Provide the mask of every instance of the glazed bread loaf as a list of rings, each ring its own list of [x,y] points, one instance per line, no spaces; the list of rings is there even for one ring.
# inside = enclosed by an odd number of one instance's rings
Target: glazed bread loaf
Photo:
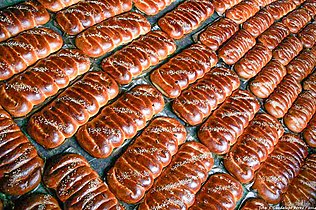
[[[62,47],[63,43],[62,37],[59,34],[52,30],[47,28],[36,28],[20,33],[19,35],[4,42],[0,43],[0,81],[8,79],[14,75],[23,71],[28,67],[32,65],[40,59],[47,57],[50,54],[58,50]]]
[[[249,18],[246,22],[243,23],[242,27],[249,32],[252,36],[257,37],[265,31],[274,23],[274,19],[272,15],[264,9],[261,9],[260,11],[256,13],[253,17]]]
[[[307,157],[307,158],[299,174],[291,183],[286,193],[284,194],[282,202],[285,207],[292,208],[303,207],[304,209],[308,209],[308,207],[315,207],[316,205],[316,185],[315,187],[316,179],[316,154],[312,154]]]
[[[253,184],[252,188],[258,191],[258,195],[262,198],[269,203],[274,204],[278,204],[281,200],[282,194],[285,193],[293,179],[298,175],[300,169],[304,162],[304,160],[308,154],[307,146],[302,139],[295,135],[291,134],[284,134],[279,141],[274,150],[256,173]]]
[[[275,49],[290,33],[289,29],[281,22],[276,22],[263,33],[258,37],[258,41],[267,47],[271,50]]]
[[[170,54],[174,53],[176,49],[176,45],[174,41],[165,33],[161,31],[152,31],[145,35],[134,41],[130,44],[122,49],[116,52],[112,55],[104,59],[102,63],[102,69],[106,72],[110,74],[119,84],[127,84],[131,82],[133,78],[139,75],[144,71],[153,66],[157,64],[162,60],[166,59]]]
[[[44,162],[39,156],[35,148],[27,138],[20,130],[20,129],[11,118],[9,114],[3,110],[0,105],[0,158],[1,162],[0,169],[0,192],[10,195],[15,196],[19,196],[24,194],[34,189],[38,186],[41,181],[41,176]]]
[[[77,3],[83,0],[38,0],[45,8],[53,12],[56,12],[61,10],[67,7]]]
[[[46,9],[40,4],[34,0],[28,0],[28,1],[12,6],[10,6],[0,11],[0,42],[8,39],[18,34],[23,31],[27,30],[46,23],[50,20],[50,16]]]
[[[215,66],[218,60],[216,53],[209,49],[205,46],[201,44],[193,44],[188,48],[184,50],[172,58],[165,64],[151,73],[150,78],[152,82],[157,88],[161,92],[165,95],[170,98],[176,98],[181,94],[182,90],[186,89],[189,85],[193,83],[198,79],[204,77],[205,73],[209,72],[211,68]]]
[[[266,98],[272,93],[279,83],[280,83],[287,72],[285,67],[279,62],[274,60],[272,60],[262,69],[254,79],[250,81],[249,86],[249,88],[253,94],[260,98]]]
[[[66,210],[98,209],[119,210],[123,210],[123,208],[119,205],[117,200],[113,194],[109,191],[108,187],[99,177],[97,173],[90,166],[86,159],[80,155],[76,154],[63,154],[63,155],[54,159],[54,160],[45,170],[43,181],[47,187],[53,189],[61,202],[63,202]]]
[[[239,79],[236,73],[229,69],[223,68],[214,68],[209,72],[205,74],[203,78],[198,81],[187,89],[183,91],[179,97],[173,101],[172,106],[173,111],[183,120],[187,123],[193,126],[200,124],[206,118],[210,115],[212,111],[216,109],[227,97],[231,95],[233,91],[239,87],[240,83]]]
[[[294,10],[297,6],[293,0],[278,0],[266,6],[265,9],[273,16],[275,20],[277,20],[281,19],[281,18],[289,13]]]
[[[151,28],[149,21],[142,15],[134,12],[129,12],[108,19],[95,26],[91,27],[78,35],[75,40],[75,45],[87,55],[91,57],[99,57],[104,55],[108,52],[114,49],[119,46],[127,43],[149,32]]]
[[[243,204],[240,210],[250,210],[259,209],[272,210],[272,206],[271,208],[268,203],[262,199],[260,198],[249,198],[251,199],[247,199]]]
[[[198,192],[202,185],[206,180],[209,172],[213,165],[214,161],[212,157],[212,153],[204,146],[197,142],[187,142],[182,145],[177,153],[173,158],[171,163],[156,180],[152,188],[149,190],[139,208],[143,210],[158,209],[163,205],[163,209],[188,209],[194,202],[196,193]]]
[[[147,15],[155,15],[159,13],[159,12],[163,10],[168,6],[176,0],[133,0],[134,6],[138,9],[143,12]]]
[[[125,139],[129,139],[134,137],[138,131],[142,129],[146,126],[146,122],[150,120],[153,116],[161,111],[164,107],[164,100],[161,94],[156,89],[149,85],[138,85],[128,92],[124,94],[117,100],[109,106],[105,107],[99,115],[91,121],[79,129],[76,136],[79,143],[90,155],[99,158],[106,158],[112,153],[113,149],[122,145]]]
[[[40,209],[49,210],[61,210],[60,206],[59,206],[58,202],[55,198],[48,194],[44,194],[40,193],[41,194],[35,193],[37,194],[33,193],[35,194],[31,194],[26,197],[18,199],[15,203],[15,209],[26,210],[42,210]]]
[[[225,11],[231,8],[242,1],[243,0],[212,0],[212,4],[213,4],[215,9],[217,13],[221,15],[221,14],[225,13]]]
[[[106,19],[128,11],[132,10],[132,0],[119,0],[115,1],[103,0],[84,0],[57,13],[56,20],[59,25],[64,32],[70,35],[75,35],[88,28],[96,24],[101,22]]]
[[[316,148],[316,115],[314,114],[313,118],[310,120],[308,125],[304,131],[303,132],[303,136],[307,144],[311,147]]]
[[[212,16],[214,12],[214,7],[210,0],[187,0],[176,8],[159,19],[158,23],[159,27],[171,37],[175,39],[181,39],[185,35],[190,33],[194,30],[198,28],[205,20]]]
[[[92,116],[96,115],[103,106],[107,104],[108,101],[118,96],[119,88],[115,81],[107,74],[101,71],[98,72],[89,72],[81,79],[58,96],[54,101],[32,116],[29,121],[27,130],[30,136],[38,143],[45,148],[50,149],[55,148],[64,143],[65,139],[74,135],[80,126],[85,125]]]
[[[241,184],[231,176],[227,174],[222,173],[218,173],[210,176],[207,182],[203,185],[202,189],[198,193],[194,203],[190,210],[219,210],[217,209],[233,210],[235,209],[238,201],[242,198],[243,194],[243,189]]]
[[[298,37],[302,43],[304,47],[308,48],[312,48],[315,45],[316,41],[316,22],[313,22],[305,27],[298,35]]]
[[[181,145],[186,139],[186,131],[184,126],[175,119],[166,117],[160,117],[153,120],[149,125],[127,150],[121,155],[107,174],[107,180],[110,190],[116,195],[118,199],[127,203],[136,203],[144,197],[146,191],[150,189],[153,184],[155,179],[160,175],[165,167],[169,165],[173,156],[177,153],[179,145]]]
[[[252,49],[247,52],[243,58],[242,58],[234,65],[234,69],[241,78],[245,79],[249,79],[253,77],[258,74],[265,65],[271,60],[272,56],[272,51],[263,45],[263,44],[260,43],[255,45]]]
[[[255,0],[244,0],[242,1],[230,9],[226,11],[226,17],[232,20],[237,24],[241,24],[245,22],[248,19],[256,14],[260,9],[260,7],[257,1]]]
[[[275,88],[273,92],[268,98],[265,102],[264,105],[265,108],[268,113],[277,118],[282,118],[286,113],[298,96],[302,89],[301,85],[296,79],[289,75],[286,75],[279,85]]]
[[[66,87],[78,76],[88,71],[90,66],[90,60],[78,50],[74,49],[61,49],[58,53],[51,55],[45,59],[41,60],[24,72],[14,77],[5,83],[0,88],[0,104],[14,117],[22,117],[30,113],[34,106],[39,105],[51,96],[55,95],[59,90]]]
[[[277,60],[284,65],[286,65],[295,57],[299,54],[302,49],[303,51],[303,46],[299,39],[297,37],[293,36],[289,36],[286,38],[274,49],[273,53],[273,57],[276,61]]]
[[[303,89],[306,90],[310,90],[316,92],[316,71],[313,72],[313,73],[308,76],[306,80],[304,80],[303,85]]]
[[[223,17],[224,18],[221,18],[217,21],[213,23],[208,27],[199,36],[199,41],[214,51],[218,50],[218,48],[237,32],[239,29],[238,24],[237,24],[233,21],[227,18]]]
[[[237,142],[232,148],[224,160],[224,165],[228,172],[237,178],[238,181],[242,183],[247,183],[251,182],[255,175],[255,173],[259,168],[262,163],[267,159],[269,154],[273,151],[275,146],[278,142],[279,138],[283,135],[284,131],[281,123],[275,118],[267,114],[258,114],[250,123],[241,136],[239,137]]]
[[[316,11],[316,1],[314,0],[306,0],[304,4],[303,3],[302,8],[306,9],[309,13],[313,19],[315,19]]]
[[[288,27],[292,34],[293,33],[298,33],[310,20],[311,22],[311,17],[308,12],[304,9],[298,9],[296,10],[295,10],[282,19],[282,22]]]
[[[258,112],[260,105],[256,98],[248,91],[238,89],[215,111],[213,113],[201,127],[198,132],[198,137],[202,143],[208,147],[211,152],[218,154],[226,154],[229,150],[231,145],[235,144],[238,138],[243,132],[255,115],[256,112]]]
[[[256,40],[255,39],[250,33],[243,29],[241,29],[232,37],[219,49],[218,54],[218,55],[226,64],[231,65],[235,63],[242,57],[256,44]]]

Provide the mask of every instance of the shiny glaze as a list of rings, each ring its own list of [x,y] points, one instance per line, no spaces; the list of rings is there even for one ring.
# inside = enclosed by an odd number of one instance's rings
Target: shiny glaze
[[[311,22],[311,17],[308,12],[304,9],[298,9],[296,10],[295,10],[282,19],[282,22],[288,27],[292,34],[293,33],[298,33],[310,20]]]
[[[268,206],[270,205],[262,199],[260,198],[249,198],[251,199],[247,199],[243,204],[240,210],[250,210],[259,209],[272,210],[272,207]]]
[[[304,139],[309,146],[315,148],[316,148],[316,115],[314,115],[312,119],[309,122],[306,128],[305,130],[304,128],[303,135]]]
[[[256,13],[253,17],[249,18],[246,22],[243,23],[242,27],[249,32],[252,36],[257,37],[265,31],[274,23],[274,19],[272,15],[264,9],[261,9],[260,11]]]
[[[55,12],[59,11],[63,9],[79,2],[83,0],[38,0],[45,8],[53,12]]]
[[[313,72],[313,73],[308,76],[306,80],[304,80],[303,85],[303,89],[306,90],[310,90],[316,92],[316,71]]]
[[[176,0],[133,0],[135,7],[146,14],[147,15],[155,15],[159,13],[159,12],[163,10],[168,6]]]
[[[226,11],[226,17],[232,20],[237,24],[241,24],[245,22],[248,19],[256,14],[260,9],[260,7],[256,0],[244,0],[242,1],[230,9]]]
[[[312,17],[313,18],[315,18],[316,12],[316,4],[315,0],[306,0],[304,4],[302,4],[302,8],[306,9]]]
[[[35,194],[30,194],[26,197],[18,199],[15,203],[15,209],[28,210],[42,210],[40,209],[47,210],[61,210],[60,206],[59,206],[58,202],[55,198],[48,194],[43,194],[33,193]]]
[[[271,26],[263,33],[258,37],[258,42],[260,42],[271,50],[275,49],[290,33],[289,29],[281,22],[276,22]]]
[[[290,0],[279,0],[277,1],[276,1],[267,6],[266,5],[266,10],[273,16],[275,20],[277,20],[281,19],[281,18],[289,13],[294,10],[297,6],[294,1]]]
[[[315,45],[316,41],[316,22],[315,22],[308,24],[298,35],[298,37],[302,43],[304,47],[309,48],[311,48]],[[316,5],[316,2],[315,3]]]
[[[212,2],[216,11],[218,14],[222,14],[227,10],[231,8],[241,2],[243,0],[212,0]]]

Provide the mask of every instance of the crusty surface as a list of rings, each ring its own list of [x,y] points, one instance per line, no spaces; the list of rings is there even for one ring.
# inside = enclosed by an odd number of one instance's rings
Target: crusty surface
[[[303,85],[303,89],[306,90],[310,90],[316,92],[316,72],[314,72],[308,76],[306,80],[304,80]]]
[[[249,18],[246,22],[243,23],[242,27],[249,32],[252,36],[257,37],[265,31],[274,23],[274,19],[272,15],[264,9],[261,9],[260,11],[256,13],[253,17]]]
[[[304,9],[297,9],[290,13],[285,17],[282,20],[283,23],[288,27],[292,34],[293,33],[298,33],[310,20],[311,22],[311,17],[308,12]]]
[[[241,24],[243,23],[251,17],[255,15],[260,9],[260,7],[257,1],[255,0],[244,0],[242,1],[230,9],[226,11],[226,17],[232,20],[237,24]]]
[[[316,115],[314,115],[312,119],[310,121],[308,125],[304,131],[303,132],[303,136],[307,144],[311,147],[316,148]]]
[[[48,194],[31,194],[21,199],[19,199],[16,201],[15,202],[15,209],[26,210],[39,210],[43,209],[48,210],[61,210],[61,209],[58,202],[55,198]]]
[[[243,204],[241,208],[241,210],[248,210],[261,209],[272,210],[272,209],[267,202],[260,198],[249,198],[251,199],[247,199]]]
[[[168,6],[176,0],[133,0],[135,7],[146,14],[146,15],[150,15],[152,16],[157,14],[161,11],[163,10]]]
[[[242,1],[243,0],[212,0],[212,2],[217,13],[222,14],[227,10],[231,8]]]
[[[290,34],[290,32],[286,25],[285,25],[281,22],[276,22],[271,26],[263,33],[258,37],[258,41],[260,42],[271,50],[275,49],[283,40],[285,38]]]
[[[316,4],[315,0],[306,0],[305,3],[302,4],[302,8],[306,9],[313,18],[315,18],[316,12]]]
[[[273,16],[275,20],[277,20],[281,19],[281,18],[289,13],[294,10],[297,6],[293,0],[279,0],[272,3],[267,6],[266,5],[266,10]]]
[[[56,12],[61,10],[67,7],[77,3],[83,0],[38,0],[45,8],[53,12]]]
[[[315,45],[316,41],[316,22],[315,22],[308,24],[298,35],[298,36],[304,47],[308,48],[312,48]],[[316,2],[315,3],[316,5]]]

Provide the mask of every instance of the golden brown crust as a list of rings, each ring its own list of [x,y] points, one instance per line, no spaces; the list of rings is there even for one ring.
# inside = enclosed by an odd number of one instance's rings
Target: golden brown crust
[[[214,7],[210,0],[187,0],[176,8],[159,19],[158,23],[159,27],[171,37],[175,39],[181,39],[185,35],[190,33],[194,30],[198,28],[202,23],[214,13]]]
[[[210,115],[212,111],[216,109],[218,105],[222,103],[227,97],[231,95],[233,91],[239,87],[240,83],[239,79],[236,73],[229,69],[223,68],[214,68],[209,72],[205,74],[203,78],[198,81],[187,89],[183,91],[179,97],[172,102],[172,108],[177,115],[187,123],[191,125],[197,125],[201,123],[206,118]]]
[[[281,123],[275,118],[267,114],[258,114],[250,123],[241,136],[239,137],[237,142],[232,148],[224,160],[224,167],[228,170],[230,174],[234,175],[241,183],[249,183],[254,177],[256,171],[260,168],[261,163],[265,161],[270,153],[273,152],[275,146],[278,142],[279,138],[283,135],[284,131]]]
[[[258,42],[260,42],[271,50],[275,49],[290,33],[289,29],[281,22],[276,22],[270,27],[262,34],[258,37]]]
[[[135,7],[146,14],[147,15],[155,15],[159,13],[159,12],[163,10],[168,6],[176,0],[133,0]]]
[[[316,41],[316,22],[315,22],[308,24],[298,35],[298,37],[302,43],[304,47],[308,48],[312,48],[315,45]]]
[[[295,10],[282,19],[282,22],[288,27],[292,34],[293,33],[298,33],[311,19],[311,17],[308,12],[304,9],[299,9]]]
[[[309,121],[308,125],[304,131],[303,132],[303,136],[307,144],[311,147],[316,148],[316,115],[314,115],[312,119]]]
[[[264,9],[261,9],[260,11],[256,13],[253,17],[249,18],[244,24],[243,22],[243,29],[247,30],[252,36],[257,37],[265,31],[274,23],[274,19],[272,15]]]
[[[68,8],[57,13],[56,20],[59,25],[63,31],[70,35],[75,35],[88,28],[106,19],[128,11],[132,10],[132,0],[118,0],[114,1],[104,0],[85,0],[87,1],[82,1],[72,6],[68,7]]]
[[[259,209],[272,210],[272,207],[268,206],[270,205],[262,199],[260,198],[249,198],[251,199],[247,199],[243,204],[240,210],[250,210]]]
[[[212,0],[212,2],[216,11],[218,14],[222,14],[227,10],[231,8],[241,2],[243,0]]]
[[[53,12],[56,12],[61,10],[67,7],[77,3],[83,0],[38,0],[45,8]]]
[[[107,157],[112,153],[113,149],[122,145],[125,139],[129,139],[135,136],[137,132],[145,127],[147,121],[149,121],[153,116],[161,111],[164,107],[164,100],[161,94],[153,87],[149,85],[138,85],[130,91],[126,93],[113,103],[103,109],[101,113],[98,116],[88,123],[80,128],[76,136],[79,143],[90,155],[99,158],[103,158]]]
[[[266,5],[266,10],[273,16],[275,20],[279,20],[280,19],[284,16],[288,14],[290,12],[294,10],[297,6],[293,0],[279,0],[272,3],[267,6]]]
[[[44,163],[42,159],[39,157],[35,148],[27,138],[20,130],[20,129],[11,118],[8,113],[3,110],[0,105],[0,173],[0,191],[6,194],[17,196],[22,195],[32,190],[37,187],[41,180],[41,176]]]
[[[298,174],[300,169],[304,162],[304,160],[308,154],[308,149],[304,141],[297,136],[292,134],[284,134],[279,141],[274,150],[269,156],[267,160],[262,164],[260,168],[256,173],[255,180],[252,188],[258,191],[259,196],[269,203],[276,204],[280,202],[282,194],[286,192],[291,182]]]
[[[243,132],[255,115],[256,112],[258,112],[260,105],[256,98],[248,91],[244,90],[237,90],[215,111],[201,127],[198,132],[198,136],[201,142],[209,148],[211,152],[218,154],[226,154],[229,150],[231,145],[235,144],[238,138]]]
[[[206,181],[208,174],[212,167],[214,162],[213,161],[212,155],[205,146],[197,142],[187,142],[182,145],[177,153],[173,158],[171,163],[156,180],[152,188],[149,190],[139,208],[143,210],[156,209],[159,207],[165,209],[187,209],[193,205],[195,196],[201,187],[202,183]]]
[[[201,44],[193,44],[188,48],[184,50],[172,58],[165,64],[159,68],[153,71],[150,78],[154,85],[165,95],[170,98],[175,98],[179,96],[183,90],[200,78],[204,77],[205,73],[209,72],[211,68],[215,66],[218,60],[216,53],[212,51],[205,46]]]
[[[142,15],[134,12],[129,12],[108,19],[101,23],[91,27],[78,35],[75,40],[76,46],[81,50],[87,55],[91,57],[99,57],[104,55],[108,52],[112,50],[121,45],[128,43],[142,35],[143,35],[149,32],[151,28],[149,21]]]
[[[50,29],[46,28],[35,28],[23,32],[16,36],[4,42],[0,43],[0,81],[8,79],[14,75],[23,71],[28,67],[34,64],[38,60],[46,57],[50,54],[58,50],[62,47],[63,41],[61,36],[57,33]]]
[[[304,4],[303,3],[302,8],[306,9],[313,18],[315,19],[316,11],[316,1],[314,0],[306,0]]]
[[[218,173],[210,176],[208,180],[203,186],[197,195],[194,203],[190,210],[216,210],[220,209],[233,210],[235,209],[238,201],[242,198],[243,194],[243,189],[241,184],[234,178],[227,174],[222,173]]]
[[[186,139],[186,131],[184,126],[178,121],[172,118],[161,117],[153,120],[149,125],[128,149],[119,158],[107,174],[107,180],[110,190],[121,200],[127,203],[136,203],[144,197],[146,191],[150,189],[153,184],[155,179],[161,174],[163,169],[170,164],[172,157],[178,152],[178,146],[182,144]]]
[[[255,0],[243,0],[243,1],[239,3],[230,9],[226,11],[226,17],[232,20],[237,24],[241,24],[243,23],[251,17],[255,15],[260,9],[260,7],[257,1]]]
[[[0,104],[14,117],[21,117],[27,115],[35,106],[40,104],[50,97],[56,94],[59,90],[68,86],[70,82],[74,80],[78,76],[88,71],[90,67],[90,60],[78,50],[74,49],[62,49],[61,51],[46,58],[41,60],[24,72],[14,77],[5,83],[0,88],[0,93],[2,97],[0,97]]]
[[[130,44],[122,49],[116,52],[112,55],[104,59],[102,63],[102,69],[106,72],[110,74],[119,84],[127,84],[131,82],[133,78],[139,75],[144,71],[153,66],[159,63],[160,61],[165,59],[176,50],[176,45],[174,41],[165,33],[161,31],[152,31],[145,35],[134,41]]]
[[[21,199],[18,199],[15,203],[15,209],[28,210],[38,210],[42,209],[49,210],[61,210],[61,209],[58,202],[55,198],[48,194],[31,194]]]

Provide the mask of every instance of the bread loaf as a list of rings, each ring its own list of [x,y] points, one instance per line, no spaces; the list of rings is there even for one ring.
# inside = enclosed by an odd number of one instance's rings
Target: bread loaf
[[[269,155],[268,159],[264,162],[256,174],[252,188],[258,191],[259,196],[269,203],[274,204],[278,204],[281,200],[282,194],[285,193],[293,179],[298,175],[300,169],[304,162],[304,160],[308,154],[307,145],[298,136],[291,134],[287,134],[282,136],[273,152]]]
[[[243,193],[243,189],[241,184],[231,176],[227,174],[222,173],[218,173],[210,176],[208,180],[203,186],[197,195],[194,203],[190,210],[218,210],[216,209],[235,210],[238,200],[242,199]]]
[[[155,179],[161,174],[163,169],[170,164],[172,157],[178,152],[178,146],[182,144],[186,139],[186,131],[184,126],[174,118],[161,117],[153,120],[149,125],[127,150],[119,158],[107,174],[107,180],[111,191],[121,200],[127,203],[136,203],[144,197],[146,191],[150,189],[153,184]]]
[[[215,66],[218,60],[216,53],[212,51],[205,46],[201,44],[193,44],[188,48],[184,50],[169,60],[168,62],[152,72],[150,76],[151,80],[156,87],[165,95],[170,98],[175,98],[180,95],[182,90],[186,89],[189,85],[193,83],[198,79],[204,77],[205,73],[209,72],[211,68]]]
[[[197,142],[187,142],[182,145],[177,153],[173,158],[171,163],[156,180],[152,188],[149,190],[139,208],[143,210],[156,209],[160,209],[161,207],[164,209],[188,209],[194,202],[196,193],[198,192],[202,185],[206,180],[209,172],[213,165],[213,160],[212,155],[206,147]]]
[[[0,43],[0,81],[8,79],[14,75],[23,71],[28,67],[32,65],[40,59],[47,57],[50,54],[58,50],[62,47],[63,41],[61,36],[57,33],[50,29],[44,28],[36,28],[20,33],[19,35],[4,42]]]
[[[235,63],[249,51],[256,43],[256,41],[254,37],[244,29],[241,29],[232,37],[219,49],[218,54],[218,55],[226,64],[231,65]]]
[[[242,1],[243,0],[212,0],[212,4],[213,4],[215,9],[217,13],[221,15],[221,14],[225,13],[225,11],[231,8]]]
[[[222,103],[227,97],[231,95],[233,91],[239,87],[240,83],[239,79],[236,73],[235,73],[229,69],[223,68],[214,68],[209,72],[205,74],[203,78],[198,81],[187,89],[183,91],[179,97],[173,101],[172,106],[173,111],[183,120],[187,123],[194,126],[200,124],[206,118],[210,115],[212,111],[216,109],[218,105]]]
[[[23,2],[13,6],[10,6],[0,11],[0,42],[8,39],[18,34],[23,31],[33,28],[37,26],[46,24],[50,20],[50,16],[46,9],[40,4],[34,0],[29,0],[24,2]]]
[[[163,10],[168,6],[176,0],[133,0],[135,7],[146,14],[147,15],[155,15],[159,13],[159,12]]]
[[[313,22],[305,27],[298,35],[298,37],[303,45],[303,46],[307,48],[311,48],[315,45],[316,41],[316,22]]]
[[[106,158],[112,153],[113,149],[122,145],[125,139],[129,139],[134,137],[138,131],[142,129],[146,126],[146,122],[150,120],[153,116],[161,111],[164,107],[164,100],[161,94],[156,89],[149,85],[140,85],[135,87],[130,91],[126,93],[113,103],[103,109],[101,113],[98,116],[88,123],[80,128],[76,135],[79,144],[91,155],[98,158]]]
[[[83,0],[38,0],[45,8],[53,12],[56,12],[61,10],[67,7],[77,3]]]
[[[297,6],[293,0],[279,0],[270,4],[265,7],[268,12],[273,16],[275,20],[277,20],[281,19],[281,18],[289,13],[294,10]]]
[[[293,33],[298,33],[310,20],[311,22],[311,17],[308,12],[304,9],[298,9],[296,10],[295,10],[282,19],[282,22],[288,27],[292,34]]]
[[[293,0],[294,3],[298,6],[299,6],[307,0]]]
[[[54,159],[53,161],[45,170],[43,181],[47,187],[53,189],[61,202],[63,202],[65,209],[73,210],[92,209],[124,210],[119,204],[117,200],[113,194],[109,191],[108,187],[99,177],[97,173],[90,166],[86,159],[80,155],[76,154],[65,154]]]
[[[221,18],[217,21],[213,23],[208,27],[207,26],[206,30],[199,35],[199,39],[201,43],[205,45],[214,51],[218,50],[218,48],[237,32],[239,29],[238,25],[233,21],[227,18],[223,17],[224,18]]]
[[[305,81],[303,83],[303,89],[306,90],[310,90],[316,92],[316,71],[315,71],[310,75],[309,75]]]
[[[232,148],[224,160],[224,165],[228,172],[237,178],[238,181],[242,183],[247,183],[251,182],[254,177],[255,173],[259,168],[261,164],[265,161],[270,153],[273,152],[275,146],[278,142],[279,138],[283,135],[284,131],[281,123],[275,118],[267,114],[258,114],[250,123],[241,136],[239,137],[237,142]]]
[[[271,50],[275,49],[290,33],[289,29],[281,22],[276,22],[263,33],[258,37],[258,41],[267,47]]]
[[[243,132],[253,118],[255,114],[259,110],[260,106],[256,98],[248,91],[238,89],[215,111],[213,113],[201,127],[198,132],[198,137],[202,143],[208,147],[211,152],[218,154],[226,154],[229,150],[231,145],[235,144],[238,138]]]
[[[41,176],[44,162],[39,156],[35,148],[27,138],[20,130],[20,129],[11,118],[9,114],[3,110],[0,105],[0,158],[1,162],[0,169],[0,192],[10,195],[15,196],[19,196],[31,191],[37,187],[41,181]]]
[[[78,35],[75,40],[76,46],[80,49],[87,55],[91,57],[99,57],[104,55],[108,52],[114,49],[119,46],[127,43],[149,32],[151,28],[149,21],[142,15],[134,12],[129,12],[108,19],[95,26],[91,27]]]
[[[259,209],[272,210],[272,207],[268,206],[270,205],[262,199],[260,198],[249,198],[251,199],[247,199],[243,204],[240,210],[250,210]]]
[[[58,53],[51,55],[45,59],[41,60],[24,72],[14,77],[5,83],[0,88],[0,104],[14,117],[22,117],[30,113],[34,106],[39,105],[51,96],[55,95],[59,90],[64,88],[79,75],[83,74],[89,70],[90,64],[88,57],[84,56],[79,50],[73,49],[61,49]]]
[[[303,136],[307,144],[311,147],[316,148],[316,116],[315,114],[311,120],[310,120],[308,125],[304,131],[303,132]]]
[[[112,55],[104,59],[102,63],[102,69],[106,72],[110,74],[119,84],[127,84],[131,82],[133,78],[139,75],[144,71],[153,66],[159,63],[160,61],[165,59],[176,50],[176,45],[174,41],[165,33],[161,31],[153,31],[138,39],[134,41],[130,44],[122,49],[116,52]]]
[[[274,23],[274,19],[272,15],[264,9],[261,9],[260,11],[256,13],[253,17],[249,18],[246,22],[244,22],[242,27],[249,32],[252,36],[257,37],[265,31]]]
[[[226,11],[226,17],[232,20],[237,24],[241,24],[245,22],[248,19],[256,14],[260,9],[260,7],[256,0],[244,0],[242,1],[230,9]]]
[[[55,198],[48,194],[44,194],[40,193],[41,194],[35,193],[37,194],[33,193],[35,194],[31,194],[26,197],[18,199],[15,203],[15,209],[26,210],[42,210],[40,209],[49,210],[61,210],[60,206],[59,206],[58,202]]]
[[[64,32],[70,35],[75,35],[88,28],[96,24],[101,22],[106,19],[128,11],[132,10],[132,0],[119,0],[115,1],[103,0],[84,0],[57,13],[56,20],[59,25]]]
[[[253,94],[260,98],[267,98],[274,90],[281,81],[286,74],[286,69],[280,62],[273,60],[272,60],[262,69],[254,79],[250,81],[249,86],[249,88]]]
[[[314,0],[306,0],[304,4],[303,3],[302,8],[306,9],[309,13],[313,19],[315,19],[316,11],[316,1]]]
[[[277,60],[284,65],[287,65],[292,59],[298,55],[303,48],[303,46],[299,39],[297,37],[293,36],[289,36],[283,40],[273,52],[273,58]]]

